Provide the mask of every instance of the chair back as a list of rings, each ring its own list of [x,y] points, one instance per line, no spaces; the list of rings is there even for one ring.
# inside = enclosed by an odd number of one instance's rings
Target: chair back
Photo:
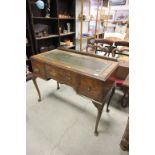
[[[113,49],[112,51],[112,55],[114,58],[116,54],[126,55],[129,56],[129,42],[125,41],[115,41],[114,43],[114,47],[115,46],[117,47]]]
[[[115,46],[124,46],[129,47],[129,42],[125,41],[116,41],[114,42]]]
[[[95,39],[95,43],[98,44],[99,43],[100,44],[104,44],[102,45],[106,44],[110,46],[112,46],[114,42],[110,40],[106,39]]]

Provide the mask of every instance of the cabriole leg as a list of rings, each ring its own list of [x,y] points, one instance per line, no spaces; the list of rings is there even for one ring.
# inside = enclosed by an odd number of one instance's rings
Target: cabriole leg
[[[106,109],[106,112],[109,112],[110,111],[109,108],[110,103],[113,95],[115,91],[115,86],[114,88],[113,86],[112,91],[109,98]]]
[[[94,106],[97,108],[98,112],[95,126],[95,131],[94,132],[95,136],[98,136],[98,129],[97,131],[98,127],[98,126],[101,116],[104,105],[104,103],[101,105],[93,101]]]
[[[33,75],[32,79],[36,89],[39,96],[38,102],[39,101],[41,101],[41,96],[40,91],[37,84],[36,79],[37,77]]]
[[[60,89],[59,82],[57,80],[57,89]]]

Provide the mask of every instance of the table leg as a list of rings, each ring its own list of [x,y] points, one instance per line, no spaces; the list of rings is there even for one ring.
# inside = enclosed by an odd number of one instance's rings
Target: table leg
[[[57,89],[60,89],[59,82],[57,80]]]
[[[41,96],[40,91],[38,87],[36,79],[37,77],[33,75],[32,79],[36,89],[39,96],[38,102],[39,101],[41,101]]]
[[[115,92],[115,85],[112,89],[109,99],[107,104],[106,111],[107,112],[111,111],[109,109],[109,107],[110,103],[113,96]]]
[[[123,90],[124,94],[121,100],[121,106],[123,107],[127,107],[129,102],[129,88],[127,87],[122,88],[125,90]],[[127,96],[127,101],[125,101],[125,99]]]
[[[104,103],[101,105],[93,101],[92,101],[95,107],[97,108],[98,112],[95,126],[95,131],[94,132],[95,136],[98,136],[98,131],[97,128],[98,130],[98,125],[102,114],[103,106],[104,108]]]

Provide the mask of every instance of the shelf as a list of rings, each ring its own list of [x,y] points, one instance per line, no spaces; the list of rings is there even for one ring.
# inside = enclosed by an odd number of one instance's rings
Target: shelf
[[[36,40],[48,39],[49,38],[59,37],[59,35],[47,35],[49,36],[40,37],[36,37]]]
[[[50,18],[46,17],[33,17],[33,19],[46,20],[57,20],[59,18],[53,17],[48,17]]]
[[[61,33],[60,36],[63,36],[75,34],[75,32],[72,32],[68,33]]]
[[[75,18],[57,18],[60,20],[75,20]]]
[[[96,20],[83,20],[82,22],[96,22]],[[76,19],[77,22],[81,22],[82,21],[80,19]],[[103,22],[101,20],[97,20],[97,22]]]
[[[72,48],[76,46],[74,45],[70,46],[61,46],[59,47],[68,48],[66,49],[71,48]]]
[[[78,22],[80,22],[82,21],[80,19],[76,18],[77,23]],[[84,20],[81,22],[86,22],[90,22],[90,20]]]
[[[94,37],[95,36],[88,36],[86,37],[82,37],[82,39],[90,39]],[[77,40],[80,40],[80,38],[77,38]]]

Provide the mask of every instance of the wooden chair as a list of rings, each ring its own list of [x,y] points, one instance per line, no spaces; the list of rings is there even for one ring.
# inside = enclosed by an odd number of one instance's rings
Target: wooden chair
[[[104,54],[105,57],[108,53],[108,57],[112,50],[111,49],[111,48],[113,44],[113,41],[106,39],[97,39],[93,38],[93,39],[88,40],[87,44],[86,51],[89,52],[88,50],[90,47],[93,51],[95,55],[96,54],[98,50],[105,53]]]
[[[114,46],[115,46],[117,47],[112,50],[112,54],[113,58],[116,54],[125,55],[129,55],[128,51],[129,53],[129,42],[125,41],[116,41],[115,43],[114,41]]]
[[[109,112],[109,109],[108,109],[112,98],[114,94],[116,89],[118,88],[122,90],[123,90],[124,95],[123,96],[121,100],[121,105],[122,107],[126,107],[127,105],[127,104],[123,102],[125,97],[128,96],[128,90],[127,92],[125,88],[124,90],[124,86],[123,84],[125,79],[121,79],[117,77],[118,78],[114,79],[115,83],[112,89],[107,105],[106,111]],[[117,41],[113,44],[117,47],[112,50],[112,55],[113,57],[117,54],[129,56],[129,43],[125,41]],[[118,46],[121,46],[121,48],[118,48]],[[128,54],[126,53],[123,52],[128,52]]]
[[[95,48],[94,44],[95,46],[95,37],[92,37],[88,39],[87,40],[86,52],[92,53],[95,54],[94,52],[96,48]],[[89,50],[90,49],[92,50]]]

